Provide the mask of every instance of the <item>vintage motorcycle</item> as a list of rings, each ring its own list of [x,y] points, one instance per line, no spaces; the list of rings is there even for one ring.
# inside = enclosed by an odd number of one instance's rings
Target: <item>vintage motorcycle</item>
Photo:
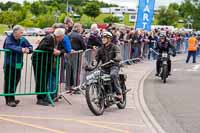
[[[83,83],[83,87],[86,91],[85,95],[87,103],[88,106],[92,113],[97,116],[101,115],[104,113],[105,109],[113,105],[118,105],[116,106],[120,109],[124,109],[126,106],[126,95],[128,91],[126,87],[125,80],[126,82],[127,76],[127,75],[123,73],[122,74],[122,69],[120,69],[119,78],[123,96],[124,97],[120,100],[116,99],[115,88],[114,90],[112,79],[111,81],[111,76],[105,72],[102,68],[113,63],[113,61],[111,61],[97,67],[91,74],[86,77],[86,81],[87,82]]]
[[[159,58],[160,58],[161,61],[160,68],[159,78],[160,76],[163,81],[163,83],[166,83],[167,81],[168,76],[169,78],[169,74],[168,61],[170,57],[170,55],[174,55],[170,52],[168,54],[167,52],[163,52]],[[158,53],[152,49],[149,49],[152,51],[159,56],[159,53]]]

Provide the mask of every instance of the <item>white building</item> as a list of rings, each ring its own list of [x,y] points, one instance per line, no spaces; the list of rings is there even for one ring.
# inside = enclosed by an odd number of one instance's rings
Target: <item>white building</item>
[[[102,8],[100,9],[102,13],[118,14],[122,14],[126,13],[131,14],[136,14],[136,9],[134,9],[126,7],[111,7],[107,8]]]

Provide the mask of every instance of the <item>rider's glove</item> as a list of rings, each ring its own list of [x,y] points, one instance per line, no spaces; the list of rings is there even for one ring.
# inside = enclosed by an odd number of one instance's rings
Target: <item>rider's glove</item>
[[[85,71],[92,71],[93,69],[93,68],[89,66],[85,66]]]

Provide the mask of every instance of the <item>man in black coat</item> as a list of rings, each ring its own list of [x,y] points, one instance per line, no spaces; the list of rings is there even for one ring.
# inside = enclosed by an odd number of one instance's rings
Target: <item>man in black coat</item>
[[[79,23],[75,23],[71,33],[69,35],[71,42],[72,48],[74,51],[85,50],[86,50],[86,45],[83,38],[81,34],[83,30],[82,27],[83,26]]]
[[[65,51],[63,45],[62,46],[60,42],[63,41],[65,33],[65,30],[61,28],[59,28],[55,30],[53,34],[50,34],[44,37],[41,41],[39,45],[36,49],[37,50],[43,50],[47,52],[40,52],[40,51],[33,53],[32,58],[32,63],[35,77],[36,83],[36,92],[39,93],[44,93],[49,91],[47,88],[49,74],[58,69],[56,65],[58,63],[56,57],[56,56],[60,56],[60,55],[65,53]],[[50,103],[46,101],[46,95],[44,94],[41,94],[37,95],[37,104],[40,105],[48,106],[49,104]]]

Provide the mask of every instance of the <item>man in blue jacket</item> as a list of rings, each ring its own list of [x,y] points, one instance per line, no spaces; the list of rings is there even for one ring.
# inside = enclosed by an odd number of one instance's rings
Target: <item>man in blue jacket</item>
[[[13,27],[13,33],[5,39],[4,45],[3,48],[6,49],[11,50],[5,53],[4,68],[4,93],[7,94],[13,94],[13,96],[5,96],[6,104],[11,107],[16,107],[19,102],[20,102],[19,100],[15,100],[14,94],[16,91],[16,89],[21,77],[21,72],[23,65],[23,54],[30,54],[33,50],[33,48],[31,44],[23,37],[22,37],[24,29],[22,26],[18,25],[17,25]]]

